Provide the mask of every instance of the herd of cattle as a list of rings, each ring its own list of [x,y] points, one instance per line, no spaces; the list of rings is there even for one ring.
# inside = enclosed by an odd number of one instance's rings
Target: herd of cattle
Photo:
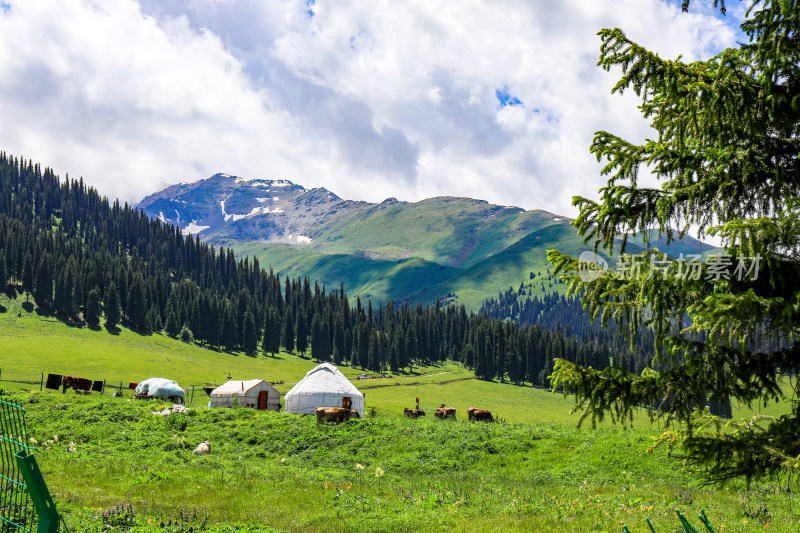
[[[360,418],[358,411],[344,408],[320,407],[315,409],[316,420],[318,424],[329,422],[343,422],[350,419],[356,418]],[[469,421],[479,421],[494,422],[494,418],[489,410],[470,407],[467,411]],[[435,408],[434,417],[440,419],[456,419],[456,409],[451,407],[443,407]],[[404,408],[404,416],[415,419],[426,416],[424,409],[416,409]]]
[[[493,422],[494,418],[489,410],[471,407],[467,409],[469,421],[482,421]],[[441,419],[456,419],[456,409],[451,407],[445,407],[443,406],[434,410],[434,417]],[[404,408],[404,416],[411,418],[416,418],[427,415],[423,409],[416,409]]]

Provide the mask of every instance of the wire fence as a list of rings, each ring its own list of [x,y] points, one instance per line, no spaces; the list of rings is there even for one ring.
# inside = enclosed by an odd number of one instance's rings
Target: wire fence
[[[75,389],[70,386],[64,388],[62,379],[57,380],[60,386],[53,388],[48,378],[54,375],[63,378],[60,374],[47,373],[41,372],[37,374],[26,371],[0,368],[0,390],[15,392],[29,391],[34,392],[47,392],[61,394],[81,394],[85,391],[81,389]],[[85,392],[92,395],[118,396],[124,398],[133,398],[135,394],[135,386],[139,383],[118,380],[93,380],[85,379],[92,383],[92,389]],[[195,407],[204,407],[208,405],[211,391],[216,385],[204,384],[181,385],[185,392],[185,405]]]

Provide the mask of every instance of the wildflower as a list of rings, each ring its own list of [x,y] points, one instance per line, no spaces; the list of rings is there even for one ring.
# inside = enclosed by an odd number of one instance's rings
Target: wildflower
[[[31,444],[35,446],[38,443],[36,439],[32,437],[30,437],[29,440]]]
[[[58,442],[59,440],[59,439],[58,435],[54,435],[52,440],[55,442]]]
[[[356,469],[362,471],[360,470],[364,470],[365,467],[362,465],[358,463],[355,466]]]
[[[379,478],[383,476],[384,474],[384,470],[379,467],[377,467],[375,473],[375,477]]]
[[[282,458],[280,461],[281,463],[285,463],[286,462],[286,458]]]
[[[152,523],[152,519],[148,519],[147,523],[150,524]]]

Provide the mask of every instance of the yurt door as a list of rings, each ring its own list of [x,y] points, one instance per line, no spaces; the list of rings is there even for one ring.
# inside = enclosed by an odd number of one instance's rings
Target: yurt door
[[[267,406],[267,392],[266,390],[261,390],[259,396],[258,410],[266,410]]]
[[[346,409],[351,410],[352,406],[352,402],[351,397],[346,397],[346,396],[342,398],[342,408]]]

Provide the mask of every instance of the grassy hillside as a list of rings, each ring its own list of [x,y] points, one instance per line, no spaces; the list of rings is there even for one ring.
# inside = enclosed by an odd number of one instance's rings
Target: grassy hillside
[[[483,201],[466,198],[438,197],[414,203],[388,201],[368,208],[363,214],[338,220],[314,236],[314,242],[307,248],[327,254],[338,253],[355,254],[362,253],[371,258],[390,259],[402,259],[416,257],[444,265],[465,268],[502,250],[535,229],[558,222],[559,216],[542,210],[527,211],[517,208],[492,205]]]
[[[257,257],[262,265],[270,266],[283,276],[297,277],[308,276],[335,288],[342,282],[348,294],[376,300],[430,304],[447,295],[452,295],[447,301],[463,304],[471,311],[477,311],[486,299],[529,280],[529,272],[546,272],[552,267],[546,258],[546,251],[553,248],[575,256],[590,248],[567,222],[554,222],[551,216],[543,223],[541,212],[524,212],[526,222],[508,216],[505,223],[489,227],[499,235],[487,239],[494,245],[508,242],[498,236],[519,236],[520,232],[509,228],[525,228],[526,233],[517,240],[489,253],[486,244],[481,244],[486,254],[475,252],[469,264],[458,268],[422,256],[433,256],[423,250],[405,259],[382,259],[362,250],[354,250],[350,244],[297,248],[284,245],[253,242],[233,242],[227,243],[241,256]],[[696,241],[671,243],[669,247],[663,241],[653,244],[676,256],[681,253],[697,253],[702,245]],[[564,292],[565,286],[555,283],[555,279],[544,276],[545,292]],[[400,233],[391,240],[389,235],[383,235],[387,242],[405,242],[401,223],[397,228]],[[645,249],[631,240],[627,253],[637,253]],[[705,256],[714,249],[706,246],[701,250]],[[395,227],[386,220],[388,231]],[[612,269],[616,262],[610,261]],[[328,253],[335,248],[337,253]],[[374,236],[382,233],[368,233]]]
[[[85,397],[44,390],[40,393],[37,386],[1,381],[0,388],[36,391],[11,395],[27,409],[30,436],[49,486],[72,531],[372,531],[619,531],[624,521],[632,531],[646,531],[645,516],[652,518],[658,531],[674,531],[673,507],[692,515],[704,507],[718,531],[751,531],[755,528],[795,532],[800,524],[800,511],[782,485],[764,483],[748,488],[735,483],[722,490],[702,486],[701,480],[659,449],[646,453],[659,428],[650,426],[643,413],[627,431],[609,423],[577,429],[572,400],[543,390],[472,379],[469,372],[454,365],[415,369],[415,373],[354,382],[366,395],[367,413],[373,408],[377,416],[339,426],[317,427],[313,418],[245,410],[207,410],[205,395],[197,392],[194,411],[164,419],[150,415],[165,404],[96,395]],[[229,370],[234,377],[284,380],[283,393],[315,363],[286,353],[274,359],[220,353],[155,335],[142,336],[122,328],[118,334],[73,327],[38,314],[21,301],[0,296],[0,335],[2,379],[38,380],[40,372],[51,371],[128,382],[160,374],[185,384],[222,381]],[[454,423],[425,419],[410,421],[400,415],[418,396],[424,408],[444,403],[457,408],[460,420]],[[504,421],[488,425],[463,422],[467,406],[488,407]],[[213,444],[211,456],[193,456],[190,451],[205,438]],[[765,408],[765,414],[779,414],[788,406],[779,403]],[[342,367],[344,373],[353,378],[360,370]],[[753,413],[739,407],[736,417]],[[121,503],[130,505],[130,512],[118,510]]]
[[[681,508],[697,527],[696,512],[704,507],[717,531],[797,531],[800,519],[794,496],[773,484],[757,484],[749,489],[736,483],[722,490],[702,486],[697,477],[682,470],[660,450],[646,452],[656,432],[650,428],[621,429],[607,426],[592,431],[554,422],[530,424],[480,424],[379,416],[335,426],[318,427],[313,418],[240,409],[196,410],[166,418],[149,414],[163,404],[114,398],[37,393],[12,396],[25,406],[38,461],[57,503],[72,531],[171,531],[534,531],[621,531],[623,522],[633,531],[646,531],[645,517],[652,519],[657,531],[676,531],[673,509]],[[207,438],[211,443],[211,456],[193,456],[190,450]],[[129,503],[129,512],[116,510]]]
[[[571,226],[563,224],[552,224],[530,234],[503,250],[467,268],[459,269],[416,258],[401,260],[380,260],[362,256],[337,254],[330,255],[273,244],[247,243],[234,243],[233,248],[237,254],[257,257],[262,265],[269,265],[282,275],[295,277],[307,275],[335,288],[341,281],[349,295],[381,301],[389,300],[430,303],[445,295],[456,294],[456,303],[463,303],[469,310],[476,311],[486,298],[528,280],[530,272],[547,271],[551,266],[546,259],[546,250],[555,247],[565,252],[578,254],[586,248]],[[547,287],[547,292],[563,290],[562,286]]]

